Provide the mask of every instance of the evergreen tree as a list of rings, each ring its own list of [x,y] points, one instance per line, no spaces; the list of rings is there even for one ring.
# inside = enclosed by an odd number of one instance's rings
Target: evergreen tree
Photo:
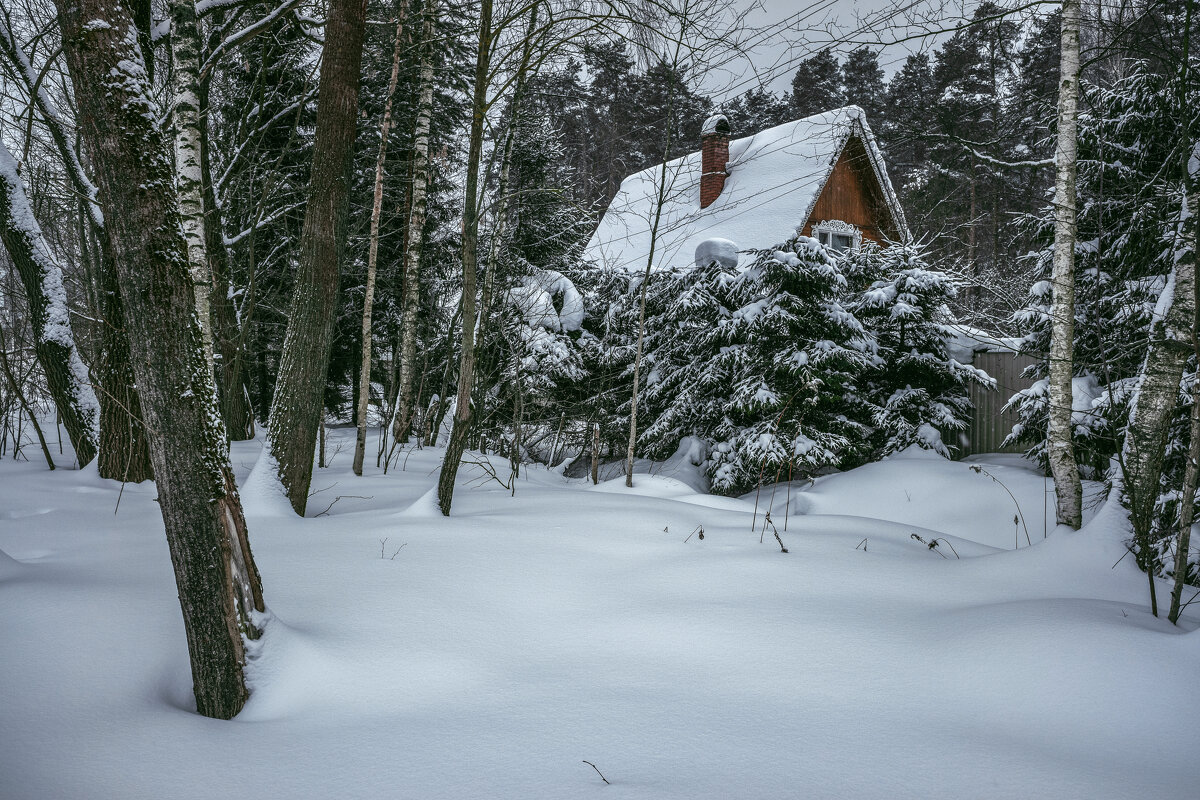
[[[861,106],[867,114],[868,121],[872,123],[882,122],[882,115],[887,99],[887,91],[884,80],[884,72],[878,62],[878,53],[866,46],[852,50],[841,67],[841,77],[844,89],[843,103]]]
[[[924,258],[924,248],[916,243],[893,244],[882,252],[866,247],[859,261],[877,260],[880,278],[872,282],[855,303],[855,312],[877,344],[877,352],[861,378],[864,394],[872,410],[875,429],[872,439],[876,456],[896,452],[915,444],[950,458],[951,452],[943,438],[964,429],[971,415],[966,388],[970,382],[992,383],[986,374],[949,356],[946,326],[954,321],[948,304],[957,290],[948,275],[931,268]]]
[[[862,403],[855,376],[868,364],[874,344],[854,314],[843,305],[847,281],[832,255],[814,239],[799,236],[777,249],[757,251],[753,265],[739,276],[733,290],[740,293],[741,305],[731,314],[729,341],[745,347],[727,399],[727,413],[713,431],[707,467],[714,491],[733,493],[749,489],[760,480],[773,480],[777,475],[806,474],[852,461],[868,430],[861,415]]]
[[[839,108],[843,105],[842,76],[837,60],[829,50],[823,50],[814,56],[801,61],[792,80],[792,119],[799,119]]]

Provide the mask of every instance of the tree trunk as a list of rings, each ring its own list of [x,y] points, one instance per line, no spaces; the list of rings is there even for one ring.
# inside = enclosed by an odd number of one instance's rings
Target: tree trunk
[[[85,367],[79,355],[70,322],[67,300],[61,269],[44,239],[34,216],[14,159],[0,141],[0,238],[10,255],[25,289],[33,333],[35,354],[45,374],[50,395],[58,409],[75,450],[79,467],[85,466],[96,457],[98,441],[99,406]]]
[[[1072,441],[1074,315],[1075,311],[1074,272],[1074,251],[1076,239],[1076,193],[1077,113],[1080,61],[1080,0],[1064,0],[1062,11],[1061,56],[1056,150],[1055,235],[1053,250],[1053,303],[1051,311],[1051,348],[1049,358],[1049,419],[1047,435],[1048,458],[1055,485],[1057,522],[1078,529],[1082,523],[1082,487]]]
[[[472,106],[472,118],[466,174],[462,254],[463,279],[461,301],[462,337],[457,399],[452,429],[438,482],[438,499],[441,512],[449,517],[456,476],[468,436],[472,413],[471,398],[475,367],[476,279],[479,218],[478,178],[486,111],[486,97],[491,47],[492,0],[481,0],[478,43]]]
[[[1177,624],[1182,609],[1181,602],[1189,565],[1191,527],[1194,520],[1194,505],[1200,473],[1200,375],[1193,385],[1189,432],[1190,440],[1183,487],[1181,492],[1179,524],[1170,608],[1168,618],[1173,624]],[[1200,359],[1200,346],[1194,346],[1194,354]],[[1193,333],[1195,342],[1196,328]]]
[[[365,0],[331,0],[325,28],[325,41],[320,72],[316,130],[308,200],[301,236],[298,270],[268,427],[268,446],[293,509],[302,517],[305,511],[324,396],[336,314],[340,260],[345,245],[351,163],[355,137],[360,71],[365,23]]]
[[[1151,534],[1169,429],[1187,359],[1193,351],[1192,330],[1196,313],[1195,268],[1195,227],[1200,208],[1189,184],[1180,216],[1180,240],[1176,250],[1175,267],[1160,298],[1150,333],[1150,344],[1131,408],[1122,457],[1125,491],[1137,546],[1139,564],[1149,575],[1152,611],[1157,616]]]
[[[102,324],[100,365],[98,369],[100,392],[98,465],[100,477],[138,483],[153,476],[139,402],[130,365],[129,345],[115,264],[110,242],[104,232],[104,217],[96,200],[97,190],[85,172],[62,119],[46,92],[39,87],[38,76],[6,25],[0,29],[0,52],[38,109],[65,166],[68,179],[81,200],[90,229],[99,243],[94,282]],[[148,37],[149,3],[144,4],[144,20]]]
[[[365,453],[366,431],[370,389],[372,316],[383,192],[384,170],[391,127],[393,99],[398,81],[404,20],[405,14],[401,13],[396,26],[391,71],[380,132],[380,142],[376,162],[373,200],[370,226],[368,260],[361,333],[362,339],[362,359],[360,369],[356,415],[357,428],[353,467],[354,475],[362,476]]]
[[[173,65],[171,72],[173,101],[172,115],[175,150],[175,179],[183,233],[187,246],[187,254],[206,361],[211,374],[214,369],[214,357],[211,304],[212,282],[206,247],[201,144],[202,140],[199,77],[201,41],[194,0],[169,0]]]
[[[100,390],[100,444],[98,462],[99,473],[102,478],[138,483],[154,478],[149,439],[143,418],[141,402],[134,375],[124,303],[121,297],[120,282],[108,237],[101,228],[100,254],[97,263],[97,281],[101,303],[101,361],[98,369]]]
[[[413,173],[403,278],[403,308],[401,330],[400,368],[394,414],[392,437],[395,442],[404,443],[408,441],[414,409],[413,388],[417,333],[417,314],[420,296],[419,271],[427,209],[427,194],[429,163],[429,147],[434,81],[432,51],[433,23],[436,0],[429,0],[424,11],[421,40],[423,44],[420,79],[420,91],[414,140]]]
[[[212,373],[207,371],[176,198],[169,140],[157,126],[158,111],[151,99],[137,42],[127,36],[133,24],[125,7],[102,0],[57,0],[65,57],[75,91],[81,135],[91,155],[128,318],[133,364],[149,432],[159,502],[172,559],[189,648],[197,710],[206,717],[229,718],[239,713],[248,695],[243,673],[246,657],[243,639],[259,637],[258,617],[265,609],[217,406]]]
[[[228,249],[225,243],[222,210],[218,204],[212,182],[208,116],[211,71],[199,84],[200,118],[200,160],[204,210],[204,230],[209,273],[212,280],[212,330],[216,362],[216,375],[222,418],[231,441],[252,440],[255,435],[255,420],[246,385],[242,328],[249,320],[239,319],[238,308],[231,294],[231,281]],[[218,27],[214,25],[208,48],[210,52],[217,44]]]

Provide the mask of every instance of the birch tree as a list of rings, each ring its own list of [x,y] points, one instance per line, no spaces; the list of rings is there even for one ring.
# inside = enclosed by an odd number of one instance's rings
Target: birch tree
[[[1062,8],[1061,52],[1057,134],[1055,153],[1056,177],[1054,205],[1055,219],[1052,284],[1053,300],[1051,311],[1051,347],[1049,357],[1049,419],[1047,437],[1047,455],[1055,485],[1057,522],[1078,529],[1082,522],[1082,492],[1080,475],[1073,448],[1072,427],[1074,361],[1073,357],[1075,308],[1074,253],[1076,238],[1077,107],[1079,95],[1080,47],[1080,0],[1064,0]]]
[[[214,370],[214,357],[211,304],[212,282],[206,249],[202,172],[202,135],[199,81],[201,42],[194,0],[169,0],[173,64],[172,81],[176,182],[181,218],[196,301],[196,311],[203,340],[205,356],[210,372]]]
[[[175,175],[169,139],[159,126],[160,111],[152,99],[134,24],[126,7],[104,0],[56,0],[64,50],[79,112],[80,134],[96,168],[96,180],[129,321],[133,363],[148,428],[160,507],[170,550],[189,648],[197,712],[210,717],[231,718],[242,708],[249,693],[244,677],[247,639],[259,638],[265,608],[217,405],[212,373],[207,369],[175,191]]]
[[[392,435],[395,442],[406,442],[412,425],[414,401],[413,393],[415,369],[420,276],[419,272],[427,210],[427,193],[429,177],[429,155],[434,86],[433,55],[431,44],[436,0],[427,0],[423,15],[421,33],[422,49],[419,84],[420,88],[413,148],[411,206],[408,222],[407,246],[404,254],[400,360]]]
[[[366,434],[370,384],[372,340],[372,315],[375,286],[386,157],[392,125],[392,110],[400,69],[406,5],[396,22],[391,69],[380,132],[380,142],[376,162],[368,250],[367,276],[364,292],[364,307],[361,332],[362,350],[356,413],[356,441],[352,467],[355,474],[361,476],[365,454]]]

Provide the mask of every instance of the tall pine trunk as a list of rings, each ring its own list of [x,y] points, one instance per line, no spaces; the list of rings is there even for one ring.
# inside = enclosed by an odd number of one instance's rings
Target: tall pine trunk
[[[410,209],[403,273],[403,304],[397,399],[394,404],[393,441],[400,443],[407,442],[412,424],[414,409],[413,387],[415,371],[417,333],[417,314],[420,296],[420,264],[427,209],[430,134],[434,84],[432,37],[436,0],[428,0],[423,16],[421,37],[422,49],[419,97],[414,142]]]
[[[35,218],[15,161],[4,145],[0,141],[0,238],[8,251],[24,286],[33,333],[35,355],[46,377],[48,389],[70,438],[80,467],[87,465],[96,457],[98,442],[99,407],[84,365],[79,355],[70,321],[62,270],[45,240]]]
[[[1064,0],[1062,10],[1060,78],[1058,102],[1057,143],[1055,148],[1056,184],[1054,204],[1055,220],[1052,281],[1053,301],[1051,312],[1051,345],[1049,359],[1049,420],[1047,434],[1048,459],[1055,485],[1057,522],[1078,529],[1082,522],[1082,487],[1072,441],[1073,378],[1074,374],[1073,348],[1075,304],[1074,269],[1074,251],[1076,240],[1077,107],[1079,91],[1080,51],[1080,0]]]
[[[254,564],[216,400],[212,374],[207,369],[176,197],[170,143],[156,122],[158,117],[127,8],[101,0],[57,0],[63,47],[76,98],[81,135],[95,165],[97,186],[128,318],[133,368],[143,405],[158,493],[188,641],[197,711],[208,717],[229,718],[239,713],[249,693],[244,679],[245,639],[259,637],[259,614],[265,611],[259,577]]]
[[[268,446],[293,509],[303,516],[310,484],[336,316],[340,261],[345,246],[350,174],[357,119],[360,71],[365,23],[366,0],[330,0],[320,74],[316,129],[307,206],[300,241],[299,264],[268,426]]]
[[[388,144],[392,123],[392,108],[398,80],[403,40],[402,34],[406,15],[402,9],[395,30],[391,70],[383,115],[380,127],[380,141],[375,168],[374,188],[369,238],[367,273],[364,295],[364,308],[361,327],[362,349],[356,413],[356,441],[352,467],[355,474],[361,477],[364,463],[372,352],[372,318],[383,194],[383,185]]]

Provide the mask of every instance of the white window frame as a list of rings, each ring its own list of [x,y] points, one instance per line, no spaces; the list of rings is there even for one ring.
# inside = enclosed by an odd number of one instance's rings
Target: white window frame
[[[813,226],[812,236],[824,245],[840,252],[844,252],[857,250],[861,247],[862,239],[862,233],[858,227],[840,220],[825,220]],[[838,246],[842,243],[846,246]]]

